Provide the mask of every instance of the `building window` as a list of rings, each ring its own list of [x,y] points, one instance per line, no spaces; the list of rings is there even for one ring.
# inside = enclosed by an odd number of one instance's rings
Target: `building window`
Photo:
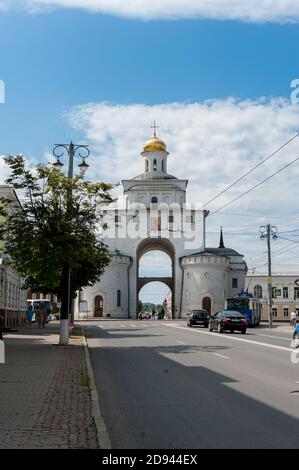
[[[117,307],[121,307],[121,290],[117,290]]]
[[[299,299],[299,287],[294,287],[294,300]]]
[[[288,298],[288,287],[283,287],[283,298]]]
[[[273,317],[277,317],[277,308],[272,308],[272,313]]]
[[[238,278],[232,278],[232,288],[238,288]]]
[[[154,159],[153,164],[153,170],[156,171],[157,169],[157,161],[158,160]]]
[[[187,272],[187,278],[190,279],[191,277],[191,273],[189,272]]]
[[[158,198],[156,197],[152,197],[151,200],[152,205],[153,204],[157,204],[158,202]]]
[[[173,223],[174,221],[174,216],[173,215],[169,215],[169,223]]]
[[[260,285],[256,285],[254,288],[254,297],[258,299],[261,299],[262,297],[263,292],[262,290],[262,286]]]
[[[283,309],[284,313],[284,317],[288,317],[289,315],[289,309],[287,308],[285,308]]]
[[[163,158],[162,163],[162,171],[165,172],[165,161]]]
[[[119,223],[120,221],[120,217],[117,215],[115,215],[115,219],[114,217],[115,223]]]
[[[146,158],[145,165],[145,171],[148,172],[149,167],[149,163],[147,159]]]

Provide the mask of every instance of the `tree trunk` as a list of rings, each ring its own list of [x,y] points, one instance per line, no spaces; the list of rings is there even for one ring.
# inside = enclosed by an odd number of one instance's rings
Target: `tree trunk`
[[[60,336],[59,345],[67,345],[69,336],[69,318],[70,296],[70,274],[69,267],[66,262],[63,267],[63,275],[62,284],[61,301],[62,305],[61,306],[60,329]]]

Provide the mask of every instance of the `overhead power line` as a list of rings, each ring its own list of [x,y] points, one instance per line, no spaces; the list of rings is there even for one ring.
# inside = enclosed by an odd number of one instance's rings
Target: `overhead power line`
[[[268,177],[263,180],[255,185],[251,188],[235,198],[231,201],[227,203],[223,206],[214,211],[211,212],[210,215],[213,215],[217,213],[222,210],[229,205],[230,205],[249,193],[263,184],[275,176],[279,173],[287,168],[299,160],[299,157],[296,157],[294,160],[285,165],[281,168]]]
[[[278,237],[285,240],[290,241],[296,244],[297,243],[299,243],[299,241],[294,240],[284,237],[280,235],[278,235]]]
[[[221,215],[237,216],[240,217],[245,217],[249,218],[249,217],[257,219],[262,218],[272,219],[279,220],[285,220],[298,221],[299,219],[299,217],[282,217],[274,215],[267,215],[269,214],[263,215],[258,215],[242,213],[234,213],[225,212]]]
[[[281,150],[294,140],[299,134],[297,132],[294,136],[278,148],[275,151],[260,162],[231,184],[225,189],[223,190],[211,199],[205,203],[204,202],[204,206],[206,206],[226,192],[236,184],[242,180],[250,174],[257,168],[260,166],[275,155]]]

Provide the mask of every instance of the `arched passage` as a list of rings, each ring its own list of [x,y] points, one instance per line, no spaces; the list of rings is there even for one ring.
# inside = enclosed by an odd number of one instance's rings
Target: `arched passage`
[[[149,238],[141,241],[139,244],[136,251],[137,272],[136,285],[137,298],[136,311],[136,317],[138,314],[139,291],[146,285],[153,282],[161,282],[167,286],[172,293],[172,302],[171,315],[173,319],[175,315],[175,306],[174,302],[175,296],[175,250],[173,245],[170,240],[161,238],[153,239],[155,238]],[[156,275],[152,272],[148,274],[141,270],[140,261],[143,256],[150,251],[160,251],[166,254],[170,259],[170,272],[166,275]]]
[[[144,311],[152,313],[153,309],[158,313],[158,306],[162,306],[164,310],[164,314],[169,318],[172,312],[172,307],[171,303],[172,299],[172,293],[167,285],[159,281],[160,282],[152,282],[148,283],[141,288],[139,292],[139,300],[142,304]],[[139,304],[139,312],[141,306]]]

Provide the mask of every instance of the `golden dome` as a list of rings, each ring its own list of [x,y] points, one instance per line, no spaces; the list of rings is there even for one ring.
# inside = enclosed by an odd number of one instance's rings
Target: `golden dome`
[[[159,138],[155,136],[145,142],[144,145],[144,151],[165,151],[166,149],[166,144]]]

